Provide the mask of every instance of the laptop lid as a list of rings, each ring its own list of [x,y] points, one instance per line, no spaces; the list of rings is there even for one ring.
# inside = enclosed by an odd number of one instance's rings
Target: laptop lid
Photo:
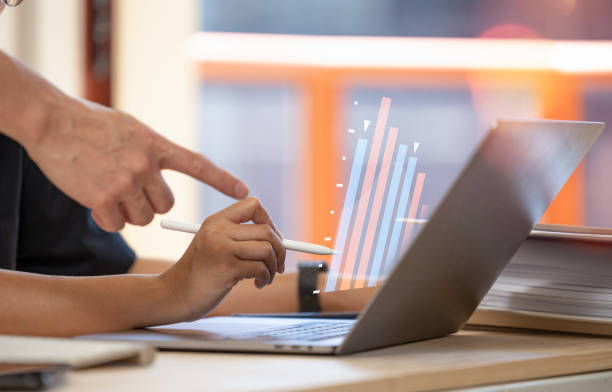
[[[446,335],[461,329],[530,231],[568,179],[604,128],[605,123],[559,121],[553,120],[500,120],[478,146],[421,231],[396,264],[388,278],[361,314],[355,326],[338,349],[338,355]]]

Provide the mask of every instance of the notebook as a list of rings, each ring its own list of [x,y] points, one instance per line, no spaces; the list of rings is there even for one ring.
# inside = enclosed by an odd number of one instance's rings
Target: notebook
[[[0,364],[60,364],[67,365],[73,368],[83,368],[118,361],[127,361],[139,364],[148,364],[153,361],[155,353],[154,348],[147,344],[136,342],[114,342],[96,341],[81,339],[40,337],[0,335]]]

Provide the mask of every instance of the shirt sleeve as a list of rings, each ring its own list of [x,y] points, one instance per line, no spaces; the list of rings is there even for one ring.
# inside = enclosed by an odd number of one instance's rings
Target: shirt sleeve
[[[52,275],[75,275],[80,276],[105,275],[126,273],[136,258],[135,254],[119,234],[106,232],[99,228],[92,218],[90,210],[82,206],[67,196],[50,182],[36,165],[25,153],[24,158],[17,259],[17,270]]]

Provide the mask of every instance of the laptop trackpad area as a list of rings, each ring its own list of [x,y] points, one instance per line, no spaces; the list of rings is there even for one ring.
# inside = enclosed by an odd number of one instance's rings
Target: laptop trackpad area
[[[212,340],[223,339],[255,340],[268,339],[272,340],[281,339],[294,339],[317,340],[346,335],[356,320],[311,319],[295,318],[245,317],[211,317],[189,322],[185,322],[148,328],[151,330],[164,333],[187,336],[191,338]]]
[[[147,328],[155,331],[175,334],[188,335],[192,337],[199,337],[207,339],[223,339],[232,336],[265,329],[276,326],[290,326],[304,321],[297,319],[289,319],[285,320],[279,319],[269,319],[254,317],[209,317],[190,322],[184,322]]]

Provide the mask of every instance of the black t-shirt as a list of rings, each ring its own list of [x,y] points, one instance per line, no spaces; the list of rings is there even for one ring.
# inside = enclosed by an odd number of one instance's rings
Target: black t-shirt
[[[71,199],[54,186],[44,175],[19,144],[0,134],[0,268],[45,274],[64,275],[101,275],[126,273],[135,260],[135,255],[119,234],[105,232],[98,227],[91,217],[90,211]]]

